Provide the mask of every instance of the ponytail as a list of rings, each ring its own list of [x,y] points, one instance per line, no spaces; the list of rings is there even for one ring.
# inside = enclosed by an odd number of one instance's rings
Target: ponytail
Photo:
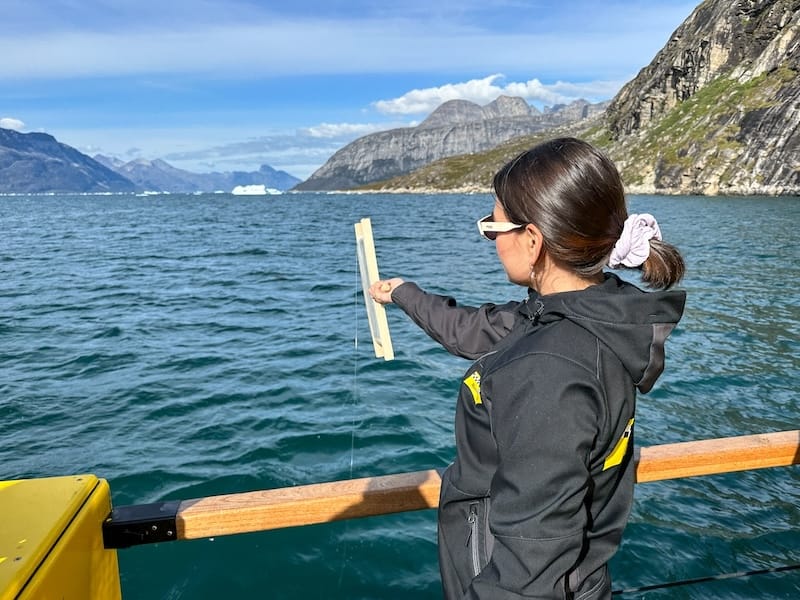
[[[608,265],[612,268],[626,267],[641,269],[643,282],[650,288],[667,289],[676,284],[684,274],[685,266],[679,251],[673,246],[663,241],[660,228],[654,216],[647,213],[637,214],[633,213],[627,216],[623,224],[622,230],[608,258]]]
[[[685,274],[685,264],[677,248],[672,245],[656,239],[650,239],[650,254],[641,266],[642,272],[642,280],[648,287],[656,289],[667,289],[678,283]]]

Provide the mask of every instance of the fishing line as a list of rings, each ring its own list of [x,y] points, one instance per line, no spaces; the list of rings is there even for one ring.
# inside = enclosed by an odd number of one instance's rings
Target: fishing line
[[[360,269],[356,256],[355,273],[354,314],[354,353],[353,362],[354,366],[353,375],[353,399],[351,405],[351,441],[349,463],[349,479],[353,478],[355,436],[357,424],[356,410],[358,406],[358,333],[359,320],[358,316],[360,311],[358,292],[361,281],[360,278]],[[342,558],[337,585],[337,589],[341,589],[344,571],[348,556],[348,546],[346,542],[342,544]],[[345,520],[345,534],[349,527],[349,520]]]
[[[358,403],[358,346],[359,304],[358,291],[360,283],[360,271],[357,258],[356,260],[355,269],[354,315],[354,351],[353,392],[351,434],[351,443],[349,465],[349,479],[353,479],[354,453],[354,446],[356,426],[356,410]]]
[[[800,569],[800,564],[790,565],[747,571],[707,576],[696,578],[648,585],[634,588],[620,589],[612,591],[612,595],[618,595],[642,592],[681,586],[690,585],[719,580],[733,579],[766,574],[784,572]]]

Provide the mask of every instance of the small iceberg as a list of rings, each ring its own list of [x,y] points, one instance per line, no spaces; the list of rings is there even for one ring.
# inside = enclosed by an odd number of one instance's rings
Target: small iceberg
[[[254,184],[252,185],[238,185],[234,187],[231,193],[234,195],[277,195],[283,193],[279,190],[274,188],[269,188],[262,184]]]

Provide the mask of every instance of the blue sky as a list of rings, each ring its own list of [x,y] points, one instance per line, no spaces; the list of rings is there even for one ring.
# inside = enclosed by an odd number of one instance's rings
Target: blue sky
[[[44,131],[90,155],[101,153],[125,160],[162,158],[177,167],[197,172],[257,169],[263,163],[305,179],[345,143],[373,131],[415,125],[446,99],[461,98],[485,104],[502,94],[523,96],[536,107],[583,98],[594,102],[609,99],[655,56],[700,0],[406,0],[391,2],[368,0],[3,0],[0,45],[0,126],[25,132]]]

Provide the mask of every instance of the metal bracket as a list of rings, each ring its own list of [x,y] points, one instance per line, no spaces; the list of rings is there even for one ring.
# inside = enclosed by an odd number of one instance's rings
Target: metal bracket
[[[176,501],[115,507],[102,524],[104,547],[108,549],[115,549],[126,548],[131,546],[177,540],[177,514],[181,501]]]

